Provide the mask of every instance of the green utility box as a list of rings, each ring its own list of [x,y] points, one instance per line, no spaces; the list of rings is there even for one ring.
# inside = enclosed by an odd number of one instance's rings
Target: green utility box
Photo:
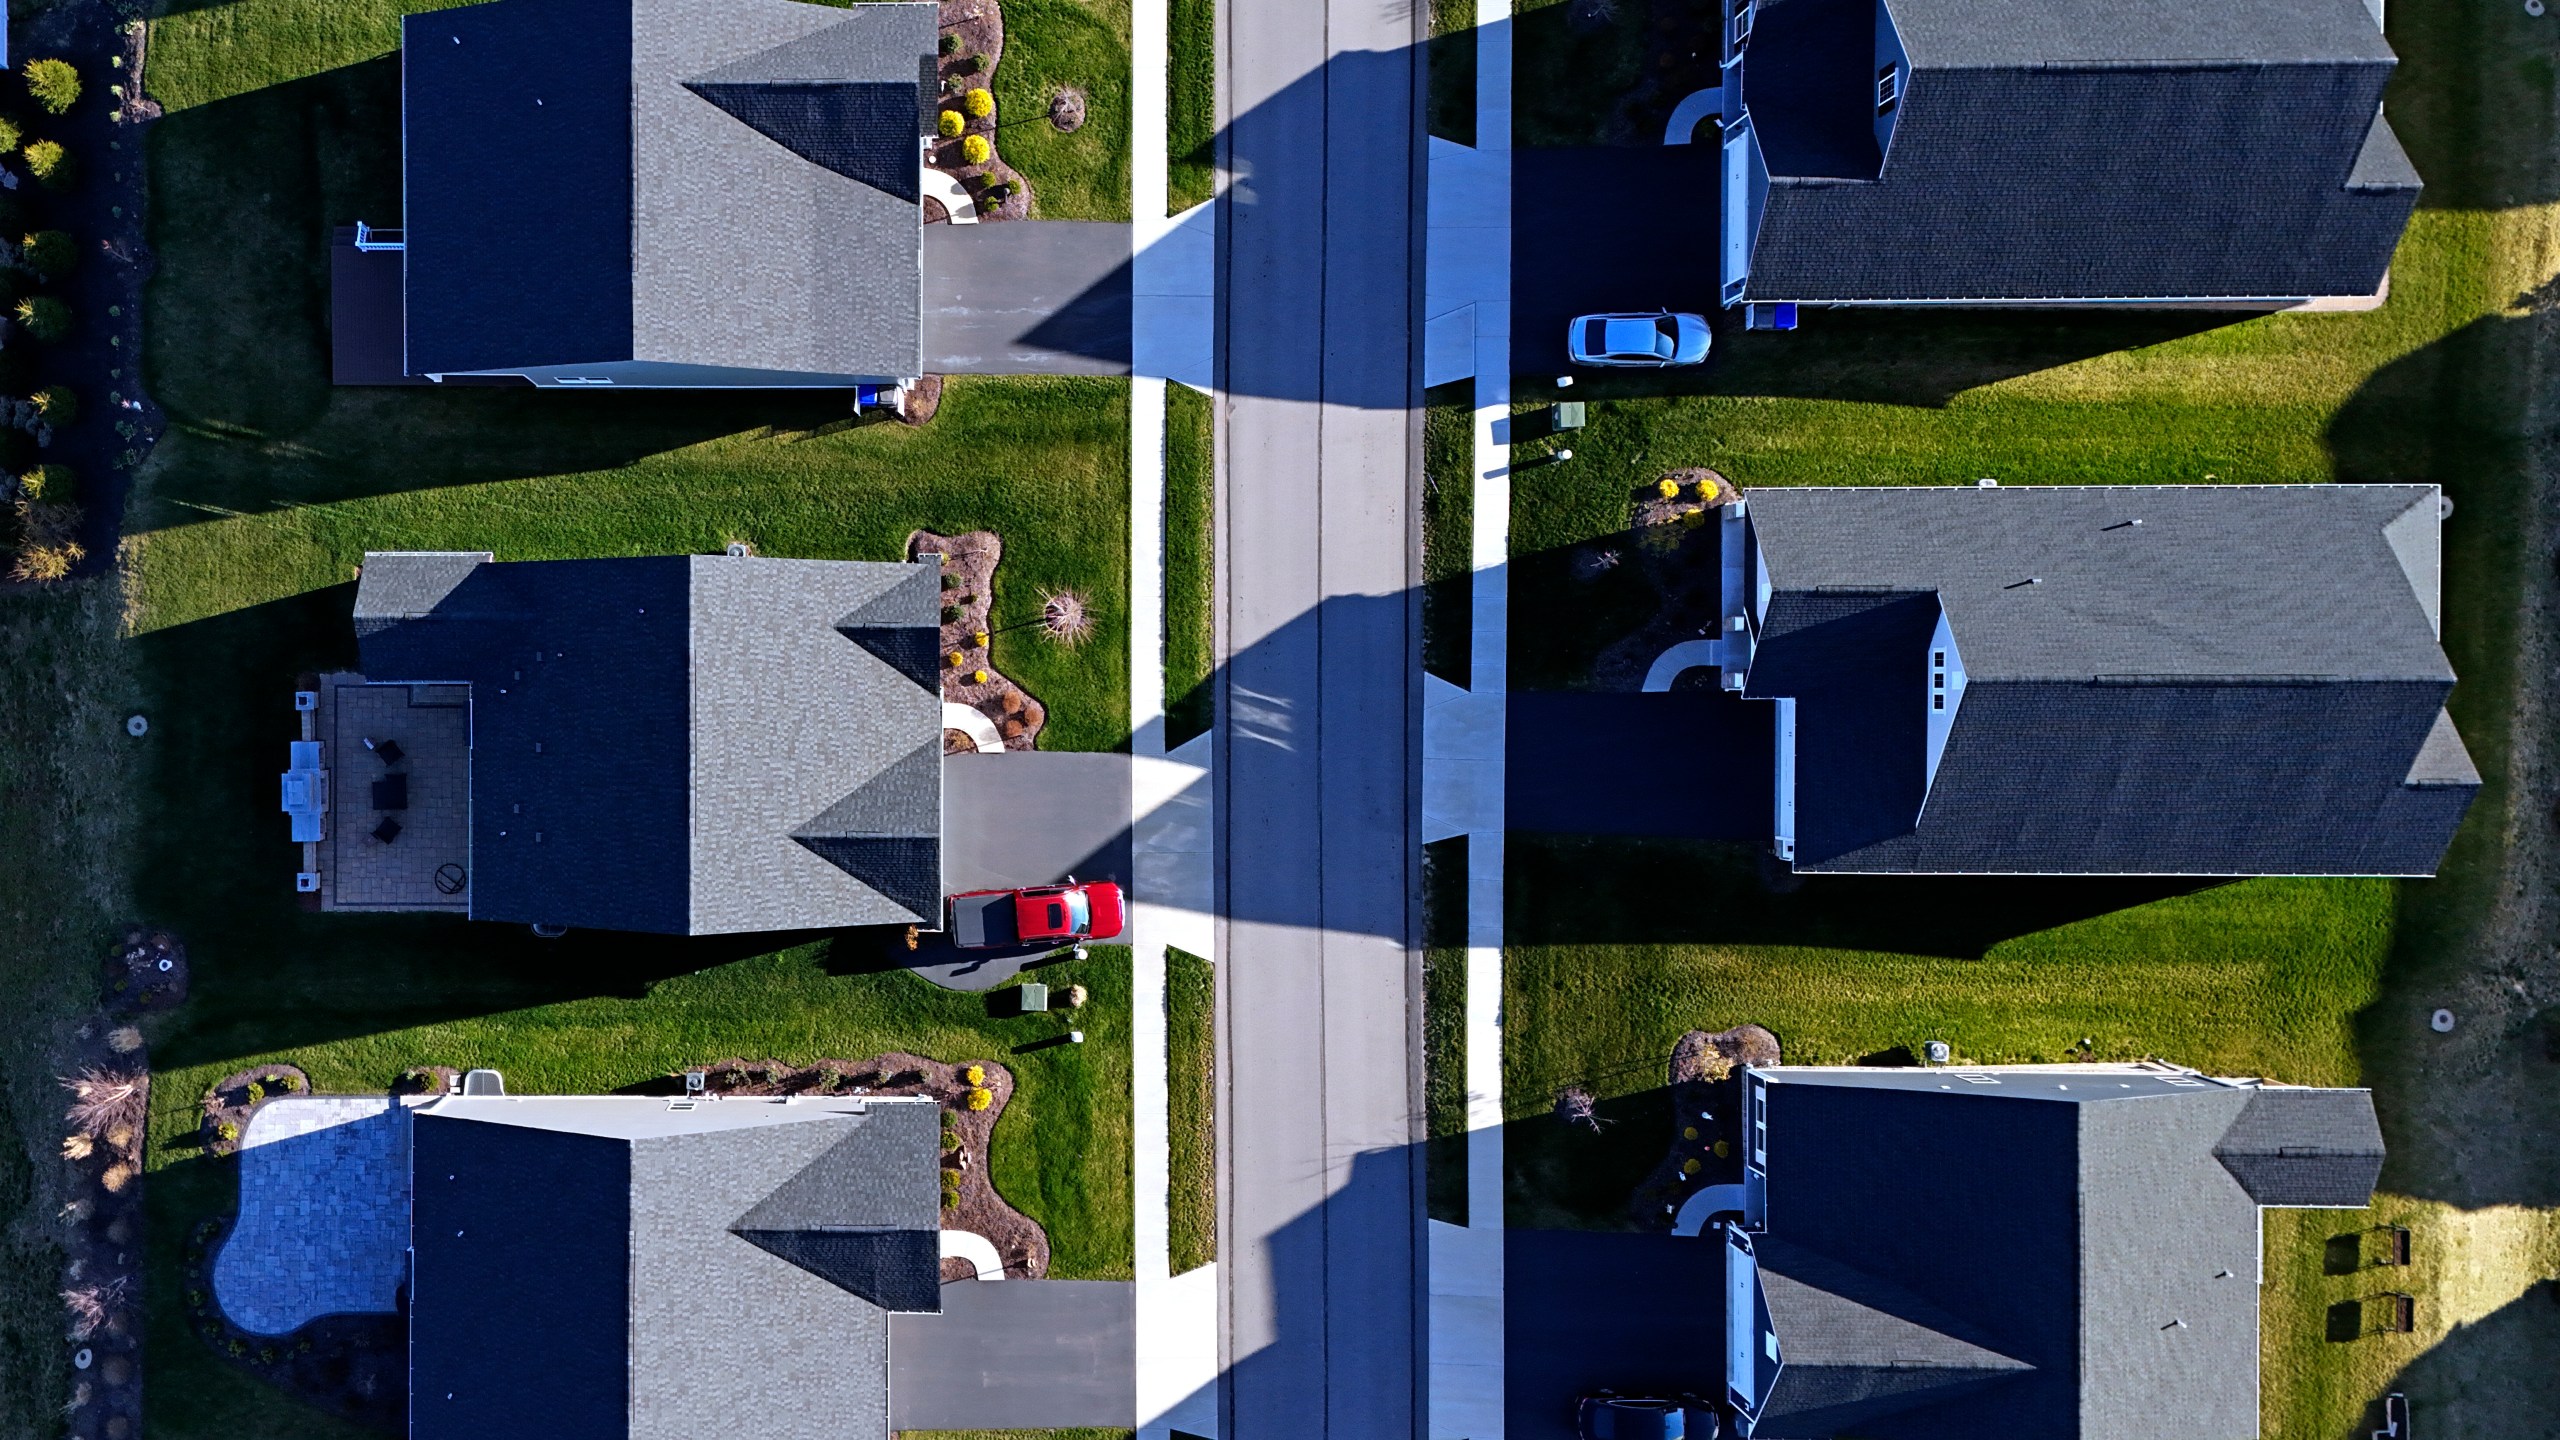
[[[1020,1013],[1028,1014],[1045,1012],[1048,1008],[1049,991],[1046,983],[1026,982],[1019,986],[1017,994]]]
[[[1559,432],[1584,428],[1586,421],[1586,402],[1576,401],[1556,402],[1551,408],[1551,427],[1553,431]]]

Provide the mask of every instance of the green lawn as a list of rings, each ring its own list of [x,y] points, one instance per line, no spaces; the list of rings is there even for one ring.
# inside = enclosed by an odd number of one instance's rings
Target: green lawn
[[[124,734],[123,718],[139,709],[129,658],[118,643],[119,607],[112,579],[0,598],[0,810],[0,1436],[59,1434],[71,1376],[63,1361],[61,1206],[71,1195],[72,1173],[59,1157],[65,1096],[55,1077],[70,1067],[66,1047],[98,999],[98,961],[132,910],[122,861],[133,835],[126,789],[143,745]]]
[[[1467,963],[1465,898],[1468,840],[1461,836],[1424,846],[1423,898],[1424,956],[1424,1080],[1427,1205],[1430,1217],[1454,1224],[1467,1224],[1468,1190],[1466,1164],[1467,1105],[1465,1012]]]
[[[1215,182],[1216,108],[1215,0],[1169,0],[1168,133],[1169,164],[1167,214],[1177,214],[1213,198]]]
[[[1427,119],[1429,135],[1470,146],[1475,143],[1477,72],[1476,0],[1432,0],[1430,12],[1431,35],[1427,43]]]
[[[1177,1275],[1217,1259],[1215,1105],[1215,971],[1210,961],[1181,950],[1166,949],[1168,1046],[1170,1175],[1169,1180],[1170,1270]]]
[[[1207,731],[1214,722],[1214,514],[1215,494],[1213,413],[1211,397],[1184,384],[1166,383],[1165,644],[1166,744],[1171,749]]]
[[[1128,222],[1130,218],[1130,18],[1128,0],[1005,0],[1005,46],[992,83],[998,104],[999,144],[1005,160],[1029,179],[1035,218]],[[1059,134],[1046,118],[1050,98],[1063,86],[1082,90],[1088,98],[1087,121],[1073,134]]]
[[[1463,688],[1470,682],[1472,641],[1474,473],[1473,380],[1433,387],[1425,392],[1425,487],[1423,501],[1424,580],[1422,653],[1425,670]]]

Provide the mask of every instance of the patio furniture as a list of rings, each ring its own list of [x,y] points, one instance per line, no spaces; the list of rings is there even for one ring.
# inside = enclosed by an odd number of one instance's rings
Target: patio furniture
[[[2387,1395],[2383,1403],[2384,1428],[2370,1432],[2373,1440],[2409,1440],[2409,1409],[2406,1394],[2395,1392]]]
[[[371,782],[372,807],[378,811],[400,811],[408,808],[407,774],[393,774]]]
[[[2377,1263],[2384,1266],[2408,1266],[2411,1258],[2411,1233],[2407,1226],[2389,1225],[2380,1228],[2378,1232],[2382,1241],[2381,1255]]]
[[[396,740],[377,741],[369,737],[362,740],[366,748],[374,753],[386,764],[398,764],[404,756],[404,752]]]
[[[402,831],[403,827],[398,820],[387,816],[371,831],[373,838],[382,843],[387,844],[394,842]]]
[[[2375,1321],[2374,1328],[2382,1333],[2410,1333],[2414,1331],[2414,1301],[2411,1295],[2401,1292],[2388,1292],[2368,1302],[2368,1313]]]

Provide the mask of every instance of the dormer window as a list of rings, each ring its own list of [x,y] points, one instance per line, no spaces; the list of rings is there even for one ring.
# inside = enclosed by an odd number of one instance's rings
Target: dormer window
[[[1889,64],[1879,68],[1876,81],[1876,113],[1880,116],[1890,114],[1897,108],[1900,96],[1899,83],[1899,66]]]

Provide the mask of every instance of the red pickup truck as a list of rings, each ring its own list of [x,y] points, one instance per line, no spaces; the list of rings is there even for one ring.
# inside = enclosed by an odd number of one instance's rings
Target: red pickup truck
[[[969,949],[1066,944],[1089,940],[1107,940],[1119,936],[1125,924],[1124,894],[1118,885],[1106,882],[1080,883],[1071,878],[1066,884],[1019,889],[964,892],[949,898],[949,933],[956,948]]]

